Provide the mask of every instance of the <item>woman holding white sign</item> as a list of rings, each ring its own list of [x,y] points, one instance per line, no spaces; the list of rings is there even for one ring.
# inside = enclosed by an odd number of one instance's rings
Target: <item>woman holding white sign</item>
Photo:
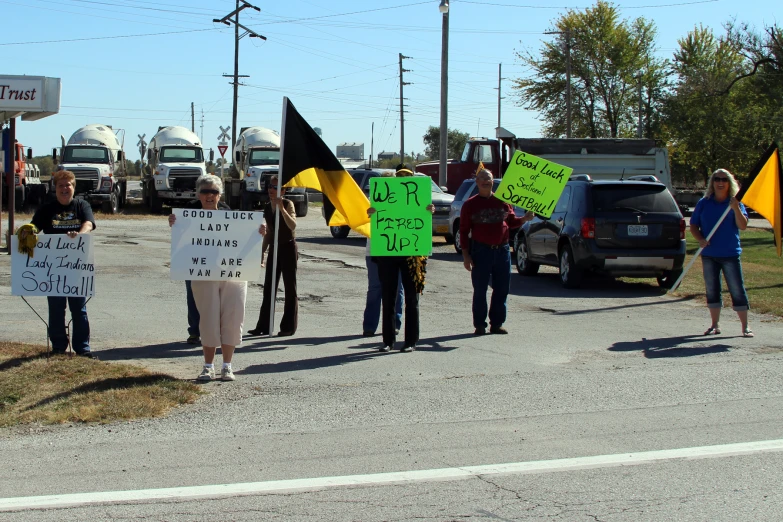
[[[204,357],[204,367],[197,381],[210,381],[216,378],[214,360],[218,346],[220,346],[223,360],[221,381],[234,381],[235,377],[232,368],[232,359],[236,346],[240,344],[243,330],[247,285],[247,281],[228,281],[192,280],[191,285],[194,299],[200,315],[199,326]],[[218,210],[218,205],[224,188],[220,177],[208,174],[199,177],[196,182],[196,190],[202,210]],[[169,218],[169,225],[173,226],[177,218],[173,213]]]
[[[33,217],[31,223],[45,234],[64,234],[73,240],[79,234],[87,234],[95,228],[94,216],[90,205],[82,199],[74,200],[75,184],[75,175],[70,171],[62,170],[54,173],[52,177],[56,193],[56,199],[40,207]],[[90,346],[90,329],[87,314],[85,297],[47,296],[49,311],[49,323],[48,332],[52,345],[52,354],[65,354],[68,344],[65,323],[65,314],[66,302],[71,312],[73,331],[71,346],[78,355],[92,358]]]

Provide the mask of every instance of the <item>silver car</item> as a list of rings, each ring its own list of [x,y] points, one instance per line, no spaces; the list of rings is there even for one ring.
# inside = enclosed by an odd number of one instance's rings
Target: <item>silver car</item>
[[[438,235],[446,236],[447,240],[450,240],[449,215],[454,196],[445,192],[431,179],[432,202],[435,207],[432,224],[433,236]],[[352,177],[363,191],[369,198],[369,191],[370,179],[380,176],[387,171],[393,172],[393,170],[385,169],[348,169],[347,171]],[[350,231],[350,227],[346,226],[330,226],[330,232],[334,238],[343,238],[347,237]],[[427,177],[426,175],[419,173],[415,173],[415,176]],[[322,206],[322,216],[324,211]]]
[[[459,254],[463,253],[459,235],[459,225],[461,209],[464,202],[471,197],[477,194],[477,187],[474,177],[463,181],[456,193],[450,208],[448,220],[448,228],[450,232],[450,236],[453,237],[455,251]],[[525,215],[525,211],[518,207],[512,205],[515,215],[521,217]],[[498,190],[501,179],[495,178],[493,182],[493,192]],[[509,237],[511,245],[518,229],[509,230]],[[449,234],[446,240],[450,239]]]

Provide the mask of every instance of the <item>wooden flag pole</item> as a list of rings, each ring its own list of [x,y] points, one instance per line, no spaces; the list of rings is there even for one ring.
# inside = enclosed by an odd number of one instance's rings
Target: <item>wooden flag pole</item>
[[[270,292],[271,297],[269,323],[269,336],[273,336],[275,325],[274,320],[275,310],[277,279],[277,266],[279,239],[280,207],[275,207],[275,223],[272,266],[272,286]],[[280,198],[281,191],[284,155],[283,154],[285,144],[286,110],[288,100],[285,96],[283,99],[282,132],[282,137],[280,147],[280,157],[277,178],[277,194]]]
[[[668,290],[667,294],[674,292],[681,282],[696,260],[700,255],[703,249],[700,246],[687,266],[683,271],[672,287]],[[732,209],[730,205],[729,205],[713,228],[705,238],[708,242],[725,219],[728,214]]]

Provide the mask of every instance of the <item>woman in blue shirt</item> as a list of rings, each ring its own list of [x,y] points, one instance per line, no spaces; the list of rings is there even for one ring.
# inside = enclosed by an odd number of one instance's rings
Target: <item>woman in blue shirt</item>
[[[702,255],[703,274],[705,282],[707,306],[710,312],[712,325],[705,331],[705,335],[720,334],[719,319],[722,306],[721,293],[721,271],[723,272],[732,300],[732,306],[741,321],[743,337],[753,337],[753,333],[748,326],[748,299],[744,284],[740,257],[741,251],[739,231],[747,229],[748,215],[743,204],[735,197],[739,190],[738,182],[727,169],[718,169],[712,174],[704,197],[697,203],[690,220],[690,231],[703,250]],[[707,242],[706,237],[715,226],[725,210],[732,209]]]

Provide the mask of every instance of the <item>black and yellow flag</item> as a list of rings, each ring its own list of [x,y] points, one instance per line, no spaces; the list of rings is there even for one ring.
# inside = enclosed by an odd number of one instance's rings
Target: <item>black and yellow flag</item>
[[[781,171],[780,153],[776,143],[772,143],[751,172],[746,183],[747,189],[743,188],[737,196],[743,204],[753,209],[768,220],[772,226],[778,255],[781,258],[783,243],[780,232],[783,227],[783,215],[781,211],[781,201],[783,197],[783,175]]]
[[[353,230],[367,237],[370,233],[370,219],[367,215],[369,201],[361,189],[340,163],[328,147],[297,111],[286,96],[284,102],[282,133],[281,184],[287,187],[305,187],[320,191],[324,196],[324,207],[328,224],[332,226],[348,225]],[[327,214],[331,206],[334,210],[332,215]]]

